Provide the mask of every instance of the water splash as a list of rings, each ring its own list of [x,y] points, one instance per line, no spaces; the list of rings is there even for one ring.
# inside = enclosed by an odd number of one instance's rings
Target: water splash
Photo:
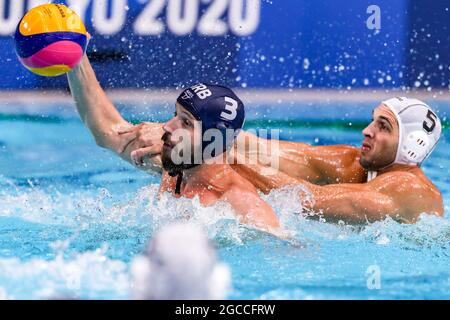
[[[368,240],[381,245],[386,245],[399,246],[406,249],[425,249],[440,248],[444,249],[450,247],[450,221],[436,216],[423,213],[415,224],[401,224],[388,217],[382,221],[375,222],[362,229],[361,236]]]
[[[354,226],[343,223],[333,224],[301,215],[301,202],[307,200],[299,197],[305,190],[300,186],[275,190],[267,195],[261,195],[276,211],[289,236],[287,241],[238,223],[229,205],[223,202],[210,207],[202,207],[198,199],[176,199],[164,193],[158,201],[158,188],[156,184],[141,188],[130,195],[116,194],[106,189],[88,189],[65,193],[36,186],[19,186],[12,184],[0,192],[1,211],[0,218],[5,233],[0,238],[0,298],[19,299],[55,298],[59,296],[78,298],[130,298],[129,261],[143,250],[149,238],[163,226],[176,221],[188,221],[203,229],[219,250],[221,258],[230,263],[236,289],[232,297],[256,298],[273,297],[318,297],[308,290],[308,283],[315,285],[313,281],[341,284],[342,279],[354,276],[355,270],[377,261],[391,261],[393,266],[383,266],[385,277],[394,284],[401,282],[404,287],[409,285],[404,278],[411,266],[419,265],[410,272],[417,277],[422,272],[433,273],[429,265],[432,261],[435,272],[444,274],[450,240],[450,220],[424,214],[415,225],[400,224],[390,218],[363,226]],[[278,289],[274,283],[265,291],[242,296],[247,281],[238,274],[245,271],[241,259],[242,255],[254,259],[256,263],[250,265],[252,276],[268,283],[282,279],[288,287],[293,280],[297,285],[306,284],[307,288]],[[318,276],[331,265],[337,270],[334,276]],[[265,275],[272,266],[278,277]],[[258,256],[262,247],[266,253]],[[328,297],[326,291],[321,297]]]
[[[45,299],[70,298],[74,299],[83,298],[87,299],[100,297],[107,298],[126,298],[129,294],[129,277],[127,271],[127,265],[121,261],[108,259],[105,255],[106,247],[94,251],[77,254],[69,259],[64,259],[62,255],[57,255],[56,259],[48,261],[38,258],[27,261],[22,261],[16,258],[10,259],[0,259],[0,282],[3,286],[3,292],[0,296],[10,299]]]

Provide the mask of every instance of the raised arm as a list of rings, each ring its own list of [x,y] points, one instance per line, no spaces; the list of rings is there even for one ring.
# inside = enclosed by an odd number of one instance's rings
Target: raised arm
[[[273,189],[297,182],[301,179],[317,184],[340,183],[353,183],[364,182],[366,172],[359,164],[359,149],[346,145],[322,146],[312,146],[304,143],[275,140],[269,140],[258,137],[251,133],[242,131],[239,135],[235,147],[230,153],[231,164],[233,169],[243,177],[250,181],[260,190],[266,193]],[[150,158],[159,151],[162,145],[152,132],[149,124],[132,129],[139,137],[133,144],[135,158],[137,163],[151,163]],[[278,161],[271,161],[276,157]],[[278,144],[278,147],[271,148]]]
[[[270,161],[268,158],[278,157],[277,168],[280,172],[294,179],[302,179],[317,184],[342,183],[351,183],[362,182],[366,176],[364,170],[359,164],[359,149],[346,145],[316,146],[312,146],[305,143],[277,140],[278,147],[271,147],[273,140],[264,139],[248,132],[243,132],[237,137],[236,157],[242,156],[255,158],[255,153],[259,161],[257,165],[243,167],[237,168],[237,172],[240,168],[247,177],[265,175],[268,171],[263,169]],[[269,178],[271,174],[266,174]],[[271,150],[269,153],[265,150]]]
[[[235,211],[242,223],[253,225],[264,230],[273,232],[280,227],[278,218],[271,206],[262,200],[254,188],[249,182],[248,185],[242,185],[238,183],[223,194],[222,200],[229,202]]]
[[[72,96],[74,98],[78,112],[82,120],[89,129],[93,135],[97,144],[102,147],[112,150],[124,159],[132,164],[137,165],[137,163],[132,156],[132,152],[141,147],[135,143],[131,144],[139,135],[139,131],[133,129],[144,127],[159,140],[162,135],[162,125],[158,123],[147,123],[134,126],[123,118],[108,97],[100,85],[97,79],[94,71],[87,57],[85,55],[81,63],[68,73],[68,80]],[[155,160],[150,166],[138,166],[142,170],[152,170],[157,169],[160,160]],[[156,166],[152,165],[156,162]]]
[[[90,63],[85,54],[81,63],[68,73],[68,80],[72,96],[74,98],[78,112],[82,120],[92,133],[98,145],[102,147],[110,149],[120,154],[124,146],[122,144],[124,138],[116,134],[121,127],[125,128],[132,125],[124,120],[101,87],[97,79]]]

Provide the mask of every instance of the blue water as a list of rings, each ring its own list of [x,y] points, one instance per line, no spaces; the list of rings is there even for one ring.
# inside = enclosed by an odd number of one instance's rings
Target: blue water
[[[167,199],[163,204],[156,202],[156,195],[159,175],[141,173],[108,151],[99,148],[74,113],[55,105],[49,115],[43,116],[17,113],[21,106],[2,106],[0,119],[0,298],[23,299],[51,298],[58,296],[107,299],[113,298],[124,299],[131,297],[129,264],[132,258],[142,251],[151,235],[164,224],[179,219],[182,211],[190,212],[195,223],[202,226],[217,247],[220,258],[231,268],[233,289],[229,298],[250,299],[427,299],[450,298],[450,183],[450,164],[449,133],[446,129],[439,145],[423,168],[443,193],[446,215],[444,219],[425,215],[416,225],[401,225],[389,219],[364,226],[352,226],[305,219],[296,214],[298,201],[295,190],[278,190],[264,197],[276,210],[285,226],[292,234],[293,241],[280,240],[245,227],[219,214],[223,208],[201,208],[196,201]],[[282,129],[281,138],[318,145],[340,143],[360,145],[362,122],[371,116],[364,112],[370,104],[358,108],[346,103],[347,118],[339,119],[339,113],[326,115],[333,123],[318,124],[317,109],[324,114],[323,106],[303,105],[285,107],[289,112],[275,112],[279,106],[250,107],[247,128],[274,127]],[[121,106],[130,119],[166,120],[172,111],[165,107],[157,112],[138,112],[131,107]],[[380,272],[380,289],[369,289],[367,285],[371,268],[378,268]],[[449,109],[450,104],[443,104],[443,109]],[[3,110],[16,110],[14,115]]]

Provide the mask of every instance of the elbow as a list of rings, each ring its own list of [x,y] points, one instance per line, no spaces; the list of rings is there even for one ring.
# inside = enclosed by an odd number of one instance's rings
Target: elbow
[[[111,146],[108,144],[107,139],[104,138],[104,137],[94,136],[96,145],[102,148],[107,149],[111,149]]]
[[[439,193],[438,198],[435,203],[435,207],[436,207],[435,211],[436,215],[440,217],[444,217],[444,205],[442,195],[439,191]]]
[[[102,148],[109,149],[116,152],[115,147],[116,142],[118,139],[117,124],[104,121],[97,122],[92,119],[85,118],[83,120],[85,124],[91,133],[95,141],[96,145]]]
[[[438,208],[435,212],[435,216],[436,215],[439,217],[443,218],[444,216],[444,211],[443,207]]]
[[[349,199],[338,204],[322,206],[317,212],[321,212],[326,219],[331,222],[337,222],[341,220],[346,223],[353,224],[358,224],[380,220],[382,215],[377,212],[373,212],[368,208],[359,206]]]
[[[118,154],[119,154],[124,150],[120,150],[118,142],[119,142],[118,135],[117,131],[112,127],[110,128],[103,129],[99,131],[98,131],[93,134],[95,141],[97,145],[98,146],[105,149],[108,149]]]

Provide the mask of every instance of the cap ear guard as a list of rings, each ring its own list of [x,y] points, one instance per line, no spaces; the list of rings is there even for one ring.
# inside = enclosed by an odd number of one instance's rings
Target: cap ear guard
[[[225,151],[229,151],[232,147],[236,138],[239,134],[241,131],[241,129],[234,129],[231,124],[227,123],[223,121],[219,121],[216,125],[215,128],[221,131],[224,139],[223,144],[223,150]],[[232,133],[232,135],[231,136],[228,132]],[[210,143],[208,141],[208,143],[206,145]]]
[[[403,140],[403,144],[401,147],[402,149],[400,153],[401,158],[400,161],[413,162],[422,162],[425,157],[426,157],[429,146],[428,136],[422,131],[413,131],[408,134]]]

